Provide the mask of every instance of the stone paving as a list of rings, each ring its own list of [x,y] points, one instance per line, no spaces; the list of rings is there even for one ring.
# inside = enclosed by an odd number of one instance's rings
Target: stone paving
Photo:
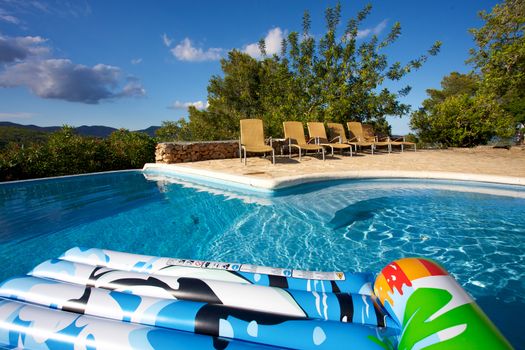
[[[520,177],[525,178],[525,147],[513,147],[509,150],[486,147],[479,147],[471,149],[424,150],[388,153],[382,152],[373,154],[362,153],[352,156],[336,154],[333,158],[329,155],[324,162],[318,155],[309,156],[303,156],[299,163],[297,155],[290,159],[286,156],[277,156],[275,166],[269,160],[258,157],[249,157],[246,166],[241,163],[239,159],[230,159],[212,160],[180,164],[180,166],[189,167],[231,174],[262,178],[274,178],[315,173],[320,174],[330,172],[350,170],[390,170],[451,172]]]

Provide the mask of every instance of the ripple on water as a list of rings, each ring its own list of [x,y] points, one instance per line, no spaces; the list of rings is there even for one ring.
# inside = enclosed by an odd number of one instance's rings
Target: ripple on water
[[[147,182],[139,173],[130,172],[112,175],[81,177],[74,179],[0,187],[0,253],[7,268],[0,271],[1,279],[24,273],[42,260],[54,257],[73,246],[91,246],[154,255],[238,262],[317,270],[370,271],[378,273],[389,261],[409,256],[420,256],[438,260],[490,312],[490,305],[498,305],[491,317],[508,305],[510,310],[525,306],[525,198],[525,191],[516,188],[486,185],[482,187],[438,181],[378,180],[336,182],[329,185],[309,185],[280,196],[260,198],[256,196],[215,189],[208,194],[205,187],[170,182],[162,177]]]

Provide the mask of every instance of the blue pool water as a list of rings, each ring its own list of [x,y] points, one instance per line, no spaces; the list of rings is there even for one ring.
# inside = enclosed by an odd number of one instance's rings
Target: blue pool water
[[[476,299],[480,305],[516,347],[525,343],[519,320],[525,312],[524,248],[525,244],[525,189],[519,187],[417,180],[375,180],[341,181],[304,185],[275,194],[251,193],[200,186],[154,174],[147,179],[141,172],[133,171],[0,185],[0,254],[2,261],[0,279],[26,272],[43,260],[55,257],[73,246],[97,247],[143,254],[321,270],[370,271],[377,273],[390,261],[406,256],[421,256],[434,259],[443,264]]]

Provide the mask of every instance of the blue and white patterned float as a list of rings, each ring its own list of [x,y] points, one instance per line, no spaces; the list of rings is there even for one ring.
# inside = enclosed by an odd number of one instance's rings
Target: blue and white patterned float
[[[368,273],[315,272],[235,264],[144,256],[99,249],[72,248],[59,258],[43,262],[25,276],[11,278],[0,285],[0,346],[39,349],[241,349],[272,347],[300,349],[337,349],[351,347],[357,349],[381,349],[396,348],[402,336],[403,324],[398,317],[391,317],[374,293],[372,287],[374,276]]]

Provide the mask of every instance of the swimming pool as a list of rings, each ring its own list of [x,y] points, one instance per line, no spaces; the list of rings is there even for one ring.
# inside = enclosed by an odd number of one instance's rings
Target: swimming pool
[[[516,347],[525,342],[515,318],[525,312],[524,260],[525,212],[525,189],[518,187],[443,181],[383,180],[336,181],[305,185],[271,194],[241,192],[201,186],[155,174],[146,179],[142,172],[132,171],[0,185],[0,251],[4,268],[0,273],[0,279],[24,273],[41,261],[54,257],[73,246],[92,246],[142,254],[249,263],[316,270],[379,271],[388,262],[405,256],[421,256],[434,259],[443,264],[476,299],[478,303]]]

